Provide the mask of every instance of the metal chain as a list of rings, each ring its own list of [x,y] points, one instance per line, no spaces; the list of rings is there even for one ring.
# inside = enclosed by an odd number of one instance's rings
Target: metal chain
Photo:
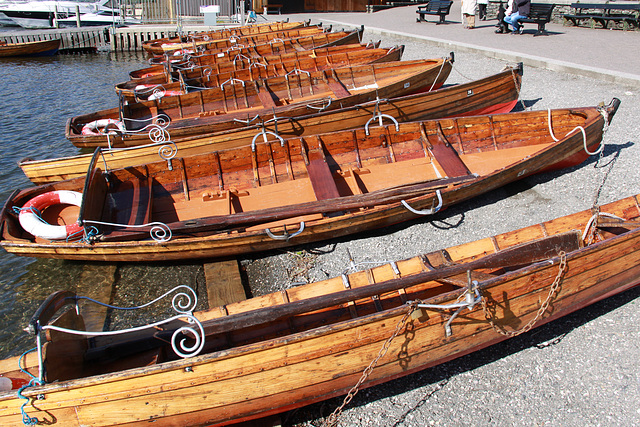
[[[482,302],[482,306],[485,317],[489,322],[495,331],[507,337],[513,337],[529,331],[542,316],[547,309],[554,295],[557,291],[567,267],[566,254],[563,250],[559,254],[560,260],[558,273],[550,288],[546,299],[540,307],[535,317],[519,330],[515,331],[506,331],[502,326],[498,326],[494,321],[491,313],[487,306],[487,300],[483,295]]]
[[[615,164],[619,157],[619,152],[616,152],[613,158],[610,162],[608,168],[604,174],[600,184],[595,191],[592,209],[592,213],[598,217],[600,216],[600,208],[599,199],[604,186]],[[602,141],[604,141],[605,135],[609,128],[608,117],[605,110],[601,110],[601,114],[603,115],[605,124],[603,125],[602,136]],[[596,240],[597,226],[593,226],[591,232],[585,242],[588,245],[592,243]],[[594,165],[594,168],[597,168],[600,161],[604,155],[604,150],[602,150],[597,161]],[[597,218],[596,223],[597,225]]]
[[[359,390],[359,388],[366,380],[373,371],[380,359],[385,356],[393,339],[398,336],[405,325],[410,315],[416,308],[419,302],[420,301],[412,301],[407,311],[399,321],[392,335],[385,341],[378,354],[364,371],[358,381],[349,391],[345,397],[342,404],[331,413],[325,420],[322,425],[324,427],[332,427],[337,425],[340,416],[344,408],[353,398]]]
[[[520,103],[521,104],[524,111],[528,111],[529,110],[526,106],[523,99],[521,99],[521,90],[519,85],[518,84],[515,71],[514,71],[512,67],[511,72],[511,74],[517,94],[517,98]]]

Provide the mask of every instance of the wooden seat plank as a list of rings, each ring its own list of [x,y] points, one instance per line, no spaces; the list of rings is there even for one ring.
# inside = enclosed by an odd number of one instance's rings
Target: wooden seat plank
[[[327,163],[322,146],[321,140],[316,136],[318,143],[317,147],[310,148],[308,154],[309,164],[308,162],[307,168],[308,174],[312,184],[317,200],[323,200],[341,197],[332,174]]]
[[[448,177],[455,177],[468,175],[472,174],[459,156],[455,149],[451,145],[442,132],[440,127],[438,125],[438,132],[435,134],[427,135],[431,148],[432,153]]]

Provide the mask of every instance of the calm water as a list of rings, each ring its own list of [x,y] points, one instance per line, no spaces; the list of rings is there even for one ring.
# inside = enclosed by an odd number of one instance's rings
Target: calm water
[[[101,109],[117,106],[114,84],[128,79],[128,71],[147,66],[143,54],[128,53],[122,54],[101,53],[88,55],[62,55],[46,58],[29,59],[25,58],[0,58],[0,197],[2,204],[14,189],[32,186],[16,164],[26,156],[38,159],[77,154],[81,151],[64,138],[64,124],[69,117]],[[61,289],[73,289],[84,267],[83,263],[52,260],[39,260],[7,254],[4,250],[0,250],[0,286],[2,302],[0,306],[0,357],[17,354],[34,346],[34,340],[21,331],[40,302],[52,292]],[[129,275],[131,280],[139,284],[151,283],[157,279],[153,274],[169,274],[166,267],[161,273],[151,273],[143,269],[127,268],[119,270],[119,275]]]

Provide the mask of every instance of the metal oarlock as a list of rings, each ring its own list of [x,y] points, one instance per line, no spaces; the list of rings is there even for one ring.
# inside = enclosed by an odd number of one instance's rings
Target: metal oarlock
[[[299,230],[295,232],[290,234],[287,230],[286,225],[283,225],[284,230],[282,235],[274,235],[270,230],[269,228],[265,229],[266,234],[271,238],[275,240],[284,240],[288,241],[292,238],[300,234],[304,231],[305,225],[304,221],[300,222]]]
[[[437,213],[441,209],[443,205],[443,201],[440,190],[436,190],[436,194],[438,199],[438,205],[434,208],[423,210],[417,210],[411,207],[405,200],[401,200],[402,205],[407,209],[413,213],[417,215],[431,215]]]

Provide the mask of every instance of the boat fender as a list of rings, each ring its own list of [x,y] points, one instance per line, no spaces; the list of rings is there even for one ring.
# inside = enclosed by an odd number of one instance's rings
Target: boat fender
[[[82,194],[78,192],[65,190],[57,190],[38,195],[30,200],[20,209],[19,220],[20,224],[25,231],[37,237],[50,240],[57,240],[66,239],[71,236],[80,236],[84,228],[76,222],[66,225],[52,225],[45,222],[41,218],[38,213],[51,206],[59,204],[67,204],[80,207],[82,200]]]
[[[108,129],[106,128],[115,126],[119,131],[124,132],[126,131],[124,124],[120,121],[112,119],[100,119],[88,123],[83,126],[81,133],[83,135],[98,135],[102,133],[107,133]]]
[[[12,378],[0,376],[0,392],[5,392],[18,389],[27,384],[29,381],[25,379],[17,378]]]
[[[181,95],[184,93],[181,91],[169,90],[171,91],[159,91],[151,95],[146,99],[150,101],[159,99],[165,96],[176,96]]]

